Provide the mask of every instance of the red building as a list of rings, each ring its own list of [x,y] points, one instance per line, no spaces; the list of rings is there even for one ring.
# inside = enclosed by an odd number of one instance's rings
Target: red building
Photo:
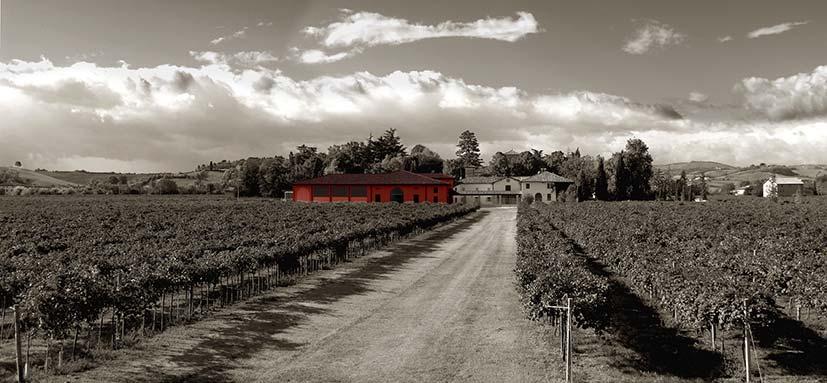
[[[419,202],[449,203],[450,199],[449,194],[453,186],[453,177],[445,174],[419,174],[406,171],[398,171],[393,173],[375,174],[333,174],[309,180],[294,182],[293,187],[293,200],[308,202]]]

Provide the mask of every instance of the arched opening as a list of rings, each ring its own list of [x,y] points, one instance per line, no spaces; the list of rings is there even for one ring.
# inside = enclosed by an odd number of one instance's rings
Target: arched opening
[[[393,202],[403,203],[404,201],[404,194],[401,188],[395,188],[391,190],[390,196],[390,200]]]
[[[534,197],[534,200],[540,202],[542,202],[542,193],[536,193]]]

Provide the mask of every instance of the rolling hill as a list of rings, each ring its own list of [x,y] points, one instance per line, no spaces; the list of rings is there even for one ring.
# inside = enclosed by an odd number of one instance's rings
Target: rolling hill
[[[80,186],[76,183],[56,178],[44,173],[32,171],[27,169],[6,167],[0,166],[0,170],[5,170],[15,172],[23,179],[26,180],[29,186],[44,187],[73,187]]]

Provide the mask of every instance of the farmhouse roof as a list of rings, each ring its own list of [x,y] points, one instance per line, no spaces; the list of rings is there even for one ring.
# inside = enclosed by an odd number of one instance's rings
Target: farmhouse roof
[[[521,191],[515,191],[493,190],[459,190],[454,192],[459,195],[519,195]]]
[[[325,185],[446,185],[446,183],[430,177],[406,171],[397,171],[389,173],[363,174],[331,174],[308,180],[295,182],[294,184]]]
[[[496,182],[505,178],[501,176],[470,176],[472,177],[467,177],[459,181],[462,184],[492,184]]]
[[[522,182],[542,182],[549,183],[547,182],[560,183],[573,183],[575,182],[569,179],[547,171],[543,171],[535,175],[527,178]]]
[[[439,179],[450,178],[454,178],[454,176],[449,174],[441,173],[416,173],[414,174],[425,176],[430,178]]]
[[[776,184],[781,185],[787,184],[788,185],[803,185],[803,181],[799,178],[791,177],[776,177]]]

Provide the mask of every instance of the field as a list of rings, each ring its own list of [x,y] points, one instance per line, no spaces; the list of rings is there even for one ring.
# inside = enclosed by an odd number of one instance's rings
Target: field
[[[702,204],[644,202],[559,204],[523,208],[519,219],[517,280],[524,311],[531,319],[556,325],[564,318],[560,310],[548,307],[561,304],[566,297],[574,299],[573,320],[583,338],[606,335],[614,342],[634,351],[629,365],[637,371],[686,379],[738,379],[745,375],[744,344],[749,345],[749,366],[752,376],[770,381],[817,381],[827,377],[827,340],[824,336],[824,318],[827,313],[827,252],[827,199],[809,198],[801,204],[771,202],[760,199],[731,200]],[[604,357],[605,349],[590,356],[596,360]],[[589,360],[589,352],[576,357]],[[608,380],[626,380],[618,375]]]
[[[394,204],[371,205],[319,204],[294,204],[261,199],[236,200],[217,197],[76,196],[70,197],[44,197],[0,198],[0,295],[5,307],[17,304],[21,313],[22,332],[30,366],[61,373],[79,365],[55,366],[104,348],[117,349],[178,323],[187,323],[215,309],[254,296],[318,270],[324,269],[390,242],[460,216],[474,210],[465,206]],[[3,310],[2,343],[11,336],[10,311]],[[9,379],[14,366],[4,359],[0,365],[0,378]]]

